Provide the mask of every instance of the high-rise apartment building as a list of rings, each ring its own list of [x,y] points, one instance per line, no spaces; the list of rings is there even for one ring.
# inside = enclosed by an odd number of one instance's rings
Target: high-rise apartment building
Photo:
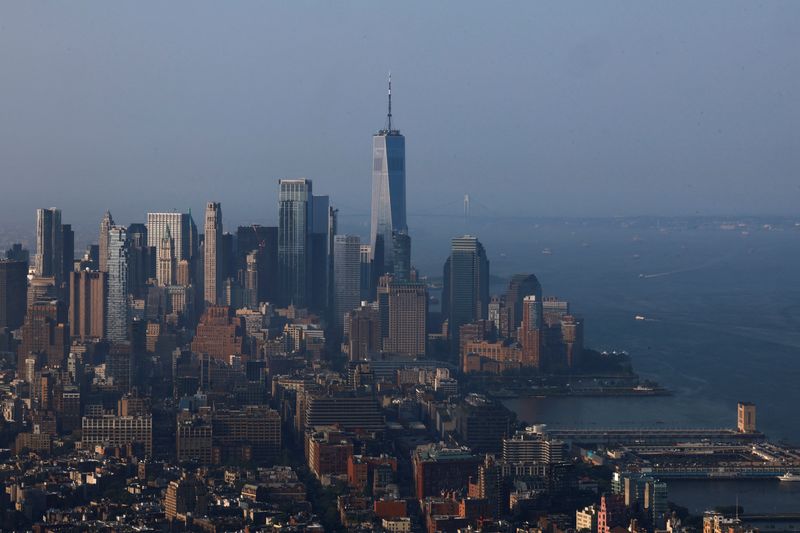
[[[391,96],[391,77],[389,81],[387,125],[373,136],[372,198],[371,211],[371,229],[370,240],[377,276],[393,271],[394,266],[393,247],[393,232],[407,232],[406,213],[405,139],[400,131],[392,127]]]
[[[204,231],[204,305],[217,305],[221,286],[221,273],[222,265],[220,252],[222,237],[222,215],[220,202],[209,202],[206,206]]]
[[[100,226],[98,243],[99,249],[99,271],[103,272],[107,272],[108,253],[109,243],[109,230],[115,225],[110,212],[106,211],[101,221]]]
[[[26,310],[28,262],[2,259],[0,263],[0,330],[7,328],[14,330],[23,325]]]
[[[336,235],[334,239],[334,321],[335,326],[340,330],[343,326],[345,314],[359,307],[361,292],[361,281],[360,276],[361,272],[360,255],[361,245],[359,236],[347,235]]]
[[[280,285],[282,290],[280,305],[292,304],[296,307],[305,307],[309,305],[311,251],[309,235],[312,224],[312,181],[304,179],[280,179],[278,254]]]
[[[488,317],[489,291],[489,262],[482,245],[475,236],[466,235],[462,237],[453,238],[450,258],[446,261],[445,269],[443,299],[447,298],[446,317],[449,321],[449,333],[452,349],[457,352],[459,345],[459,328],[463,325]]]
[[[259,258],[262,254],[257,250],[253,250],[246,255],[246,266],[243,277],[244,287],[244,295],[243,302],[244,306],[250,309],[257,309],[259,302],[259,279],[260,269]]]
[[[106,338],[113,342],[123,341],[127,339],[130,316],[128,301],[128,248],[126,228],[115,226],[109,229],[108,260],[107,264],[108,272]]]
[[[522,321],[519,330],[518,339],[522,347],[522,358],[521,362],[523,366],[533,367],[538,369],[542,369],[542,357],[541,357],[543,334],[542,301],[534,295],[530,295],[523,298]]]
[[[36,246],[35,267],[36,275],[40,277],[55,277],[55,286],[60,288],[63,274],[63,233],[60,209],[54,208],[47,209],[37,209]]]
[[[88,339],[99,339],[104,338],[107,296],[107,272],[88,271],[84,270],[79,272],[72,272],[69,277],[70,302],[69,309],[69,322],[72,336],[83,340]]]

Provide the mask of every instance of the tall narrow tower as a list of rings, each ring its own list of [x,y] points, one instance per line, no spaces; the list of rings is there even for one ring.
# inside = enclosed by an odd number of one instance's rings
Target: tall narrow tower
[[[312,181],[304,178],[279,180],[280,191],[279,202],[278,255],[278,263],[280,283],[280,303],[285,306],[292,304],[298,307],[307,307],[310,301],[309,289],[311,285],[311,252],[310,239],[313,211]]]
[[[389,80],[387,124],[385,129],[378,131],[373,137],[372,201],[371,208],[371,229],[370,240],[375,270],[375,275],[379,276],[387,272],[392,272],[394,262],[392,237],[394,232],[407,232],[406,213],[405,146],[405,139],[399,130],[392,128],[391,93],[391,74]]]
[[[101,221],[100,226],[98,243],[99,253],[99,271],[104,272],[108,272],[108,260],[109,232],[110,228],[115,225],[113,219],[109,211],[106,211]]]
[[[128,325],[130,321],[130,315],[127,298],[128,294],[128,248],[126,228],[114,226],[109,229],[108,277],[106,335],[107,339],[113,342],[125,341],[128,336]]]
[[[205,222],[204,263],[204,301],[206,306],[217,304],[221,284],[220,275],[220,270],[218,262],[220,253],[220,247],[222,236],[222,216],[220,203],[210,202],[206,205]]]
[[[55,277],[55,285],[59,288],[63,272],[63,234],[60,209],[55,208],[37,209],[36,246],[35,267],[37,277]]]

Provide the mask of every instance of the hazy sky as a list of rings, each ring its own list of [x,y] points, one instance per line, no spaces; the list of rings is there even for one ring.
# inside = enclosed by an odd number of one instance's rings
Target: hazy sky
[[[34,208],[54,205],[63,208],[65,223],[96,224],[107,207],[120,224],[144,220],[146,211],[191,207],[197,214],[207,200],[221,200],[226,223],[272,222],[276,219],[278,177],[312,177],[317,194],[330,194],[343,215],[364,215],[369,211],[371,133],[385,125],[386,73],[393,71],[395,124],[407,137],[408,213],[458,212],[465,192],[472,196],[476,212],[551,215],[797,213],[800,196],[800,1],[540,2],[198,2],[48,2],[11,0],[0,3],[0,224],[7,229],[20,223],[33,229]]]

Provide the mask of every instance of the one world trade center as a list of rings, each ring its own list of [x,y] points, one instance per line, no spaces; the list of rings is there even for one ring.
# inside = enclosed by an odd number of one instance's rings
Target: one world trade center
[[[379,276],[384,273],[394,273],[396,266],[410,264],[410,242],[407,235],[406,208],[405,151],[405,139],[399,130],[392,128],[391,95],[391,74],[389,80],[387,126],[373,135],[372,201],[371,206],[371,232],[370,239],[374,273]]]

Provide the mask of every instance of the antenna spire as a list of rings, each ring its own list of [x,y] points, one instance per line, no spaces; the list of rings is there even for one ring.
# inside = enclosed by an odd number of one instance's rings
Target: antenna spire
[[[391,102],[391,72],[389,72],[388,85],[388,116],[387,114],[388,123],[387,130],[390,131],[392,130],[391,119],[392,119]]]

